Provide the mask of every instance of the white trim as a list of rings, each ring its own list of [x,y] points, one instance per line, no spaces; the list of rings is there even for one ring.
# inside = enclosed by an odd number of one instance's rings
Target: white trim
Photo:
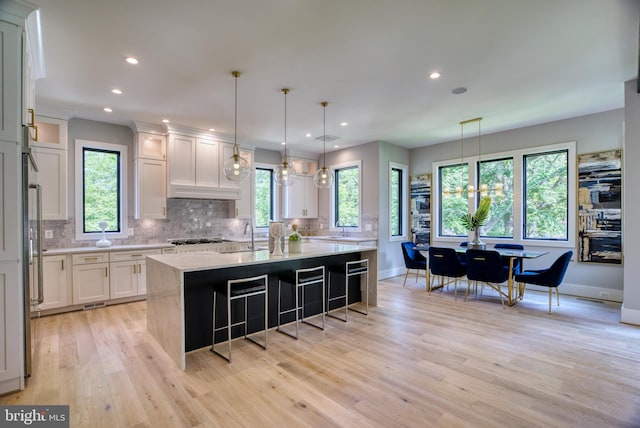
[[[631,309],[625,308],[623,303],[621,311],[621,322],[629,324],[640,325],[640,310]]]
[[[88,140],[76,139],[75,142],[75,218],[76,240],[99,240],[101,236],[94,233],[87,234],[83,232],[82,198],[82,179],[83,175],[82,166],[82,151],[84,147],[117,151],[120,153],[120,169],[121,173],[120,188],[120,233],[108,232],[106,234],[108,238],[119,239],[126,239],[128,235],[128,196],[127,192],[128,186],[127,176],[128,164],[127,159],[128,147],[125,145],[113,144]]]
[[[281,193],[280,186],[276,185],[275,180],[272,180],[273,192],[272,208],[274,219],[272,220],[276,221],[281,219],[281,209],[279,201],[281,201]],[[253,168],[254,172],[257,168],[268,169],[272,170],[274,179],[275,177],[275,169],[279,166],[275,164],[259,162],[254,162]],[[255,199],[257,194],[254,190],[254,212],[257,206]],[[252,216],[254,227],[258,227],[255,224],[255,211]],[[264,229],[268,229],[268,226],[261,226],[260,230]],[[255,172],[251,178],[255,181],[256,177]]]
[[[389,201],[388,206],[389,207],[388,214],[388,234],[389,242],[403,242],[407,240],[408,232],[408,216],[409,186],[408,165],[397,163],[389,161],[387,180],[388,182],[388,197]],[[401,219],[402,229],[400,235],[393,235],[391,228],[392,207],[391,202],[392,190],[391,176],[393,169],[401,170],[402,180],[402,184],[400,200],[402,201],[402,206]]]
[[[362,207],[363,203],[362,182],[362,160],[356,160],[337,164],[330,165],[329,167],[334,177],[334,183],[331,189],[331,197],[330,206],[331,210],[330,217],[331,218],[329,231],[334,232],[341,232],[343,228],[335,226],[336,221],[335,214],[336,179],[335,181],[336,174],[335,171],[339,169],[343,169],[351,167],[357,167],[359,175],[358,185],[359,187],[359,223],[357,227],[350,227],[348,231],[354,232],[358,232],[362,231]]]
[[[576,185],[577,181],[576,166],[576,141],[567,142],[497,153],[483,154],[480,157],[482,161],[487,161],[509,157],[513,158],[514,201],[522,201],[521,191],[522,187],[522,160],[525,155],[529,155],[560,150],[567,150],[568,162],[568,208],[567,241],[559,241],[523,239],[522,221],[524,205],[514,206],[514,237],[508,241],[525,245],[567,248],[574,248],[576,244]],[[461,159],[451,159],[451,160],[432,162],[432,193],[434,210],[432,216],[432,242],[445,242],[452,243],[460,241],[465,237],[443,237],[439,235],[439,214],[440,198],[439,167],[461,163]],[[469,165],[469,183],[475,183],[476,171],[478,156],[465,156],[463,161]],[[486,242],[499,242],[505,239],[484,237],[481,239]],[[474,206],[473,199],[470,199],[469,206],[471,210]]]

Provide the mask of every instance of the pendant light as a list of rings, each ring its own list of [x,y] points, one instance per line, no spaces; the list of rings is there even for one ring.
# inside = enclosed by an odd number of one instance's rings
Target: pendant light
[[[250,166],[246,159],[240,156],[239,147],[237,143],[237,80],[240,75],[240,71],[231,71],[235,79],[235,100],[234,123],[234,143],[232,156],[226,159],[224,163],[224,174],[227,179],[233,181],[241,181],[248,177],[250,173]]]
[[[333,183],[333,174],[326,166],[326,107],[329,103],[324,100],[321,104],[323,108],[323,166],[317,170],[314,176],[314,183],[316,187],[326,189],[331,187]]]
[[[282,164],[277,167],[275,171],[275,180],[278,185],[286,186],[290,186],[294,181],[296,174],[295,169],[289,164],[289,160],[287,154],[286,118],[287,116],[287,95],[289,92],[289,88],[283,88],[282,91],[284,95],[284,143],[283,141],[284,149],[284,154],[282,160]]]

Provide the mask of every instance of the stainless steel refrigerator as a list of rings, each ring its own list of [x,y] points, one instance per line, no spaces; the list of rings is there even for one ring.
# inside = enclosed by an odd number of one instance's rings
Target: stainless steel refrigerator
[[[41,188],[33,179],[33,173],[38,171],[37,163],[28,146],[29,136],[29,129],[25,126],[23,130],[24,145],[22,151],[22,206],[23,220],[22,224],[23,240],[23,273],[25,342],[25,377],[31,376],[32,366],[32,342],[35,338],[34,325],[31,321],[31,314],[43,300],[42,228]]]

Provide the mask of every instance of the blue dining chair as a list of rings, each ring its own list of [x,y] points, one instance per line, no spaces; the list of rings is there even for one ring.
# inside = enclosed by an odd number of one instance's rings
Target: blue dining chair
[[[501,302],[504,308],[504,302],[503,297],[509,297],[501,289],[500,285],[509,279],[509,266],[505,267],[502,259],[499,253],[493,250],[475,250],[471,249],[466,251],[466,264],[468,284],[465,301],[468,295],[471,285],[471,281],[475,282],[477,290],[478,280],[482,285],[486,285],[498,292]]]
[[[499,249],[503,249],[520,250],[520,251],[524,250],[524,246],[520,244],[500,243],[494,244],[494,249],[498,250]],[[514,274],[520,273],[522,269],[522,265],[520,259],[515,259],[513,266],[514,270]],[[505,261],[505,266],[509,267],[509,258],[505,258],[504,263]]]
[[[457,253],[454,248],[436,247],[429,247],[429,267],[432,277],[431,282],[429,285],[429,292],[431,292],[433,283],[436,277],[439,277],[440,288],[453,282],[454,284],[454,299],[457,300],[457,287],[458,279],[465,276],[466,272],[465,266],[460,263]],[[445,278],[449,278],[449,281],[445,282]]]
[[[524,288],[526,284],[531,284],[548,287],[549,293],[549,314],[551,314],[552,298],[552,290],[556,289],[557,304],[559,307],[559,294],[557,288],[562,282],[573,253],[572,251],[567,251],[559,257],[556,260],[549,268],[540,270],[527,270],[515,276],[515,280],[518,284],[520,292],[520,299],[524,293]]]
[[[413,242],[409,241],[401,243],[401,245],[406,269],[405,279],[404,277],[403,288],[406,284],[407,277],[411,269],[416,270],[416,282],[417,280],[420,269],[425,271],[425,280],[426,282],[427,261],[425,257],[418,251],[414,249],[415,245]],[[429,287],[428,282],[425,286]]]

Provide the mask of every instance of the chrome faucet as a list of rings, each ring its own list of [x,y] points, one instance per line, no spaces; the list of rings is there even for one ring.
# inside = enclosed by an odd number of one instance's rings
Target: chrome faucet
[[[342,236],[346,236],[345,227],[344,222],[342,222],[339,220],[337,220],[335,224],[336,228],[341,227],[342,227]]]
[[[247,234],[247,229],[249,226],[251,233],[251,244],[250,248],[251,250],[255,250],[254,234],[254,230],[252,226],[251,221],[247,221],[244,226],[243,236]]]

